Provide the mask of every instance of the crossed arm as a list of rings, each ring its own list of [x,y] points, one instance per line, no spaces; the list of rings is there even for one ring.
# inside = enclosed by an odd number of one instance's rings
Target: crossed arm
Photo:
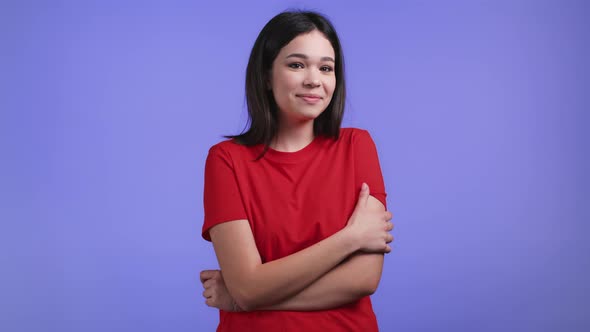
[[[365,296],[373,294],[376,290],[381,276],[383,260],[383,254],[355,253],[348,259],[327,273],[309,286],[293,296],[279,303],[262,308],[258,310],[287,310],[302,311],[323,310],[335,308],[355,301]]]
[[[369,253],[358,251],[359,247],[349,232],[343,230],[324,240],[304,250],[278,260],[262,264],[253,239],[252,233],[246,220],[240,220],[213,226],[210,233],[215,250],[224,278],[216,284],[210,280],[201,278],[206,289],[204,294],[211,295],[211,285],[218,286],[214,295],[221,296],[225,290],[233,298],[239,307],[247,311],[258,310],[320,310],[332,308],[347,304],[375,292],[381,277],[383,262],[383,252]],[[366,202],[364,208],[366,212],[383,214],[385,210],[383,204],[366,192]]]

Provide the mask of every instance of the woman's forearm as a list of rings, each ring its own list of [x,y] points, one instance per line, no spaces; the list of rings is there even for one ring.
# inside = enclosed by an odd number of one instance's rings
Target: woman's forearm
[[[316,281],[295,295],[279,303],[258,309],[259,310],[281,310],[304,311],[324,310],[336,308],[353,302],[365,296],[371,295],[376,291],[381,275],[384,258],[383,254],[376,254],[356,253]]]
[[[355,240],[346,228],[315,244],[294,254],[269,262],[261,264],[254,261],[255,257],[236,252],[254,245],[253,240],[240,237],[247,231],[240,229],[239,223],[233,226],[220,224],[219,229],[228,228],[226,231],[212,232],[213,243],[229,290],[239,306],[248,311],[255,310],[280,302],[300,292],[335,267],[350,255],[359,249]],[[241,255],[248,259],[240,261],[223,259],[223,257],[237,257]],[[241,223],[245,227],[249,227],[247,223]],[[254,248],[246,251],[256,250]]]

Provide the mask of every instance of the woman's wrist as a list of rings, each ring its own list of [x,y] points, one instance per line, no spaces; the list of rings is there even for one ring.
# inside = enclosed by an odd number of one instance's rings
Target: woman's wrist
[[[351,225],[347,225],[340,231],[342,234],[343,240],[347,245],[351,254],[361,249],[360,242],[356,234],[353,230]]]

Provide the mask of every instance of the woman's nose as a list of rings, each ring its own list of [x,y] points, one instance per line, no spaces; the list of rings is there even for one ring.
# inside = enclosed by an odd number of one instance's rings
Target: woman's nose
[[[307,87],[317,87],[321,85],[321,84],[320,80],[312,75],[308,75],[304,81],[303,84]]]
[[[308,67],[308,71],[307,69],[306,74],[303,84],[307,87],[317,87],[321,85],[321,82],[319,78],[319,73],[314,69],[311,68],[313,67]]]

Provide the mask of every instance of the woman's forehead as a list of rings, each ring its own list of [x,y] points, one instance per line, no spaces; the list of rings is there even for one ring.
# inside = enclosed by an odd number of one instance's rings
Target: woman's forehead
[[[294,54],[303,57],[324,61],[328,58],[333,60],[335,57],[335,53],[330,41],[320,32],[316,30],[309,33],[303,34],[296,37],[283,47],[279,53],[279,57],[286,58]]]

